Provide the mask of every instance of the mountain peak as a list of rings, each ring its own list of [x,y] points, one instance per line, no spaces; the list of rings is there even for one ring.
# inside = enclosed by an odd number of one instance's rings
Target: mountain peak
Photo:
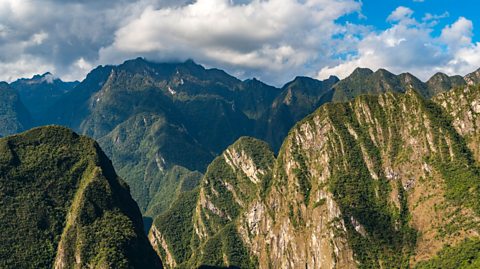
[[[365,76],[370,75],[374,73],[371,69],[367,68],[357,67],[350,75],[349,77],[356,76]]]
[[[374,74],[376,75],[384,78],[389,77],[393,77],[396,75],[387,70],[382,68],[381,68],[376,71],[375,72]]]
[[[1,81],[0,82],[0,90],[6,89],[10,88],[9,84],[7,82]]]
[[[467,83],[467,84],[471,85],[480,83],[480,68],[475,71],[471,73],[466,75],[464,78]]]

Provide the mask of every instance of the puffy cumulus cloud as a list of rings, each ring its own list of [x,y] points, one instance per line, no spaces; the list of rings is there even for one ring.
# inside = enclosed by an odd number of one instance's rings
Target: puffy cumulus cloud
[[[49,71],[67,80],[81,79],[97,64],[118,64],[127,59],[142,56],[150,60],[159,61],[184,60],[190,58],[205,65],[224,69],[242,78],[255,76],[267,82],[279,85],[298,75],[308,75],[323,78],[333,74],[345,77],[356,67],[387,68],[395,72],[411,72],[425,79],[436,71],[464,74],[480,67],[480,45],[472,41],[473,23],[466,18],[461,18],[437,32],[438,22],[450,14],[426,14],[420,19],[414,18],[414,11],[407,7],[399,7],[384,19],[390,23],[390,28],[380,31],[364,23],[360,0],[125,0],[109,1],[87,0],[0,0],[0,80],[11,80]],[[360,23],[340,22],[339,17],[357,13]]]
[[[1,63],[0,66],[0,74],[2,74],[1,80],[12,81],[18,78],[23,77],[30,77],[35,74],[39,74],[47,70],[53,70],[56,68],[42,59],[36,57],[32,55],[21,55],[14,60],[9,62]]]
[[[420,22],[413,18],[413,11],[405,7],[400,7],[391,13],[387,20],[392,23],[391,27],[383,31],[369,33],[359,41],[355,53],[349,54],[343,59],[337,61],[337,65],[323,67],[318,73],[318,78],[325,78],[332,74],[344,77],[348,75],[357,67],[361,66],[373,69],[384,68],[396,73],[409,72],[414,74],[425,80],[436,72],[444,72],[448,74],[465,74],[474,70],[480,66],[480,43],[472,43],[472,33],[473,25],[471,21],[463,17],[458,18],[453,24],[444,27],[439,36],[434,36],[434,27],[439,19],[445,18],[449,14],[436,15],[426,14]]]
[[[136,18],[149,6],[158,7],[175,6],[186,1],[125,0],[109,1],[83,0],[44,0],[40,1],[28,0],[0,0],[0,71],[0,80],[8,80],[20,76],[30,76],[34,74],[49,71],[53,72],[60,76],[78,79],[83,78],[87,71],[78,64],[81,60],[94,63],[98,60],[99,49],[110,44],[114,41],[113,33],[127,22]],[[25,64],[30,65],[27,69]]]
[[[150,6],[137,18],[115,32],[115,42],[100,51],[100,62],[119,62],[125,59],[139,54],[155,60],[181,60],[192,58],[207,65],[219,66],[241,76],[257,76],[271,82],[283,82],[295,74],[309,72],[321,66],[328,58],[336,41],[331,37],[345,30],[343,26],[335,23],[336,19],[346,14],[360,10],[361,3],[353,0],[265,0],[243,1],[215,0],[199,0],[185,6],[155,9]]]

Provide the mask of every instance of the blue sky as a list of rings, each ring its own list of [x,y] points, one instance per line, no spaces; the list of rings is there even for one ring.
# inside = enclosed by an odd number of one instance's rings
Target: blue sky
[[[333,74],[344,78],[357,67],[367,67],[372,69],[385,68],[395,73],[409,72],[425,80],[436,72],[464,75],[480,67],[480,20],[477,14],[478,4],[472,0],[457,1],[449,0],[268,0],[127,0],[109,1],[87,0],[0,0],[0,80],[11,81],[15,79],[49,71],[66,80],[81,79],[95,66],[106,64],[118,64],[130,58],[143,57],[153,61],[180,61],[191,59],[208,67],[221,68],[243,79],[255,77],[275,85],[280,85],[299,75],[305,75],[321,79]]]
[[[473,0],[426,0],[422,1],[404,0],[386,0],[382,1],[374,0],[363,0],[362,11],[366,18],[360,19],[356,13],[345,16],[340,19],[340,21],[350,21],[356,23],[360,23],[372,25],[379,29],[386,29],[391,25],[386,20],[389,14],[399,6],[403,6],[411,8],[414,12],[414,17],[420,20],[428,13],[438,15],[447,15],[445,18],[441,19],[435,29],[435,33],[436,35],[440,34],[442,28],[449,24],[454,23],[456,19],[463,16],[473,21],[474,25],[480,25],[480,16],[478,16],[480,8],[480,2]],[[474,40],[478,42],[480,33],[480,26],[478,27],[474,27]]]

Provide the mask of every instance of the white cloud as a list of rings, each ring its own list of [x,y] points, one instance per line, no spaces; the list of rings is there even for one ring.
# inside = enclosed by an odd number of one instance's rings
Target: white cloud
[[[74,69],[77,59],[83,58],[92,62],[98,60],[98,52],[101,47],[112,43],[114,38],[113,33],[125,23],[137,17],[148,6],[154,5],[155,0],[129,0],[107,1],[79,0],[70,1],[48,0],[37,1],[31,0],[0,0],[0,67],[4,72],[0,73],[0,80],[7,80],[15,76],[30,76],[30,67],[27,71],[22,64],[15,65],[19,57],[26,60],[30,59],[39,66],[35,69],[50,67],[50,70],[41,70],[41,73],[48,71],[54,72],[58,71],[60,76],[67,76],[82,79],[86,73],[80,69]],[[76,73],[66,73],[75,70]]]
[[[367,67],[372,69],[385,68],[395,73],[410,72],[425,80],[436,72],[444,72],[448,74],[465,74],[477,69],[480,65],[480,43],[472,43],[472,22],[465,18],[461,17],[454,23],[443,28],[440,36],[434,37],[433,32],[433,26],[428,19],[419,22],[412,18],[413,11],[399,6],[389,17],[389,20],[394,22],[391,27],[383,31],[370,33],[359,41],[356,53],[349,55],[345,61],[338,61],[338,64],[322,68],[318,73],[318,78],[325,78],[332,74],[344,77],[348,75],[357,67]],[[436,16],[431,15],[429,20],[436,20]]]
[[[413,12],[414,11],[409,8],[402,6],[401,6],[396,9],[388,16],[387,21],[393,22],[412,21],[411,16],[412,18]]]
[[[43,59],[38,58],[32,55],[22,55],[14,61],[9,62],[0,64],[0,74],[3,74],[2,80],[11,81],[16,79],[20,77],[31,77],[36,74],[41,74],[45,72],[45,70],[55,70],[55,67],[52,65],[44,62]]]
[[[186,6],[160,9],[148,8],[136,19],[127,24],[116,32],[113,44],[102,49],[100,55],[100,62],[119,62],[126,58],[141,54],[155,60],[184,59],[191,58],[208,65],[219,65],[235,73],[242,72],[246,75],[256,75],[271,82],[282,82],[300,71],[304,71],[304,65],[310,62],[318,66],[325,60],[323,56],[329,54],[334,43],[331,36],[345,30],[333,21],[346,14],[360,10],[361,4],[353,0],[270,0],[264,1],[256,0],[241,4],[236,4],[228,0],[198,0]]]
[[[461,16],[456,22],[451,25],[445,27],[442,31],[441,36],[441,40],[447,44],[450,48],[454,48],[461,47],[466,45],[470,45],[472,41],[472,37],[473,23],[469,20]]]
[[[207,66],[222,68],[242,78],[255,76],[267,82],[279,85],[298,75],[306,75],[324,77],[334,74],[344,77],[357,67],[386,68],[394,72],[410,72],[425,79],[436,71],[464,74],[480,67],[479,44],[472,41],[473,23],[463,16],[438,34],[438,23],[450,14],[419,14],[418,19],[411,8],[400,6],[385,18],[390,24],[389,28],[381,31],[369,25],[337,22],[338,18],[355,12],[362,18],[361,1],[357,0],[128,0],[108,1],[86,0],[0,0],[0,80],[9,80],[49,71],[65,79],[81,79],[97,64],[118,64],[129,58],[144,57],[151,60],[164,61],[192,59]]]

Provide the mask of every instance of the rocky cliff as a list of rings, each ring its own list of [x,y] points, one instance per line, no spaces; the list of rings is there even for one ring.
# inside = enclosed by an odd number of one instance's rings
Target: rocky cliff
[[[200,265],[272,268],[388,268],[426,266],[449,251],[450,246],[462,248],[466,239],[477,241],[480,229],[479,185],[480,179],[478,164],[477,104],[480,87],[462,86],[428,101],[412,89],[400,93],[389,92],[375,96],[361,96],[348,103],[326,104],[300,122],[290,132],[275,160],[270,150],[258,146],[262,142],[245,143],[245,139],[238,141],[211,164],[188,208],[187,220],[181,219],[189,227],[182,246],[191,251],[181,258],[171,255],[167,267]],[[169,255],[174,247],[161,224],[165,224],[163,216],[157,219],[149,239],[157,242],[157,251],[163,258]],[[235,240],[239,248],[229,249],[230,240]]]

